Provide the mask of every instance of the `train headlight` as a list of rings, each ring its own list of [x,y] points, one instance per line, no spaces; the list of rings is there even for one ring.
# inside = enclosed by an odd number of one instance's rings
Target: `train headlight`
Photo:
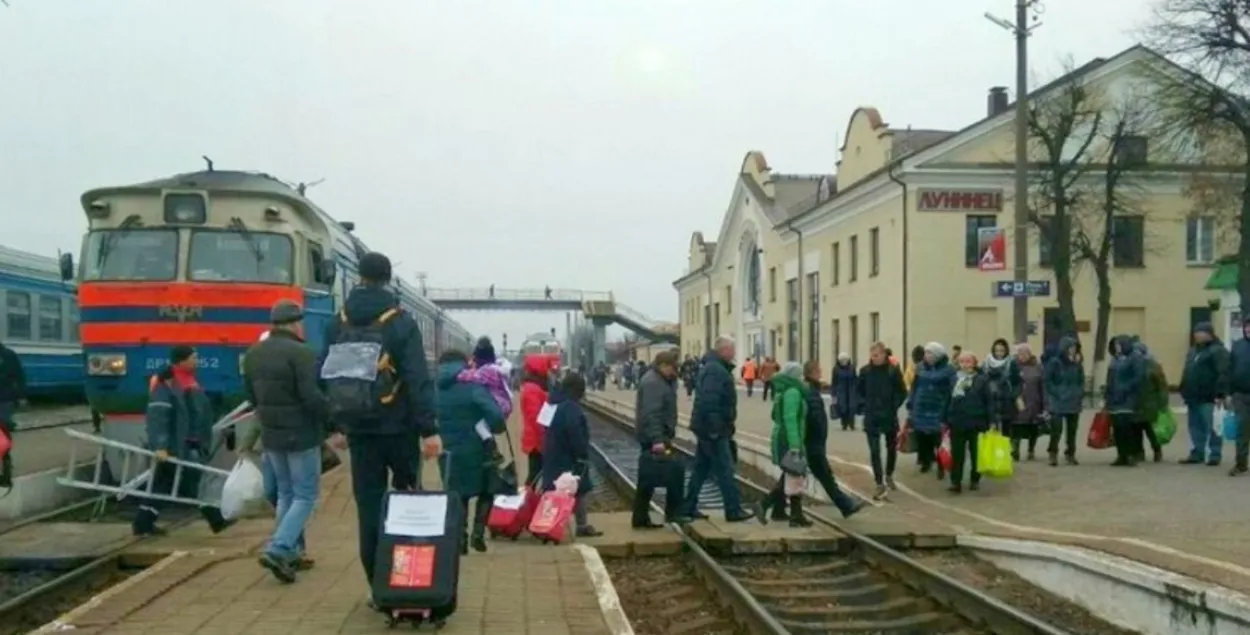
[[[127,368],[126,357],[124,354],[89,354],[87,358],[87,370],[89,375],[94,376],[125,376]]]

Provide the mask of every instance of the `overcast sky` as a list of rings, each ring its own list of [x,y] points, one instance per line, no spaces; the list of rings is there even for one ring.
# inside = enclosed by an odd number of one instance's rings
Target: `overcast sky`
[[[1011,0],[770,0],[367,0],[9,0],[0,9],[0,243],[42,253],[77,249],[86,223],[76,197],[89,187],[134,182],[202,168],[201,154],[213,157],[218,168],[262,170],[291,181],[327,180],[309,195],[338,219],[357,221],[359,234],[371,247],[389,253],[404,277],[427,271],[430,286],[556,287],[614,291],[619,300],[655,318],[676,320],[679,302],[670,282],[682,274],[692,230],[715,238],[744,152],[762,149],[776,171],[796,173],[832,173],[838,141],[855,106],[874,105],[893,127],[960,128],[983,115],[987,88],[1014,81],[1011,35],[981,17],[986,10],[1010,17]],[[1031,45],[1032,67],[1039,80],[1054,76],[1066,55],[1080,62],[1133,45],[1135,26],[1150,16],[1143,0],[1048,0]],[[471,313],[458,316],[473,332],[512,337],[565,324],[563,314]]]

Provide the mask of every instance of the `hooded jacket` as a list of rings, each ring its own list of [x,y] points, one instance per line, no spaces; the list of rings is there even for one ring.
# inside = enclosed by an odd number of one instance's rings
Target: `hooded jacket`
[[[1180,392],[1186,403],[1200,404],[1213,402],[1228,395],[1229,373],[1229,355],[1227,350],[1219,339],[1214,337],[1206,343],[1193,345],[1187,357],[1180,385]],[[1199,326],[1210,332],[1210,325]]]
[[[737,389],[731,372],[733,367],[732,363],[724,361],[713,351],[707,355],[696,380],[696,389],[691,418],[691,429],[697,436],[709,439],[715,439],[732,435],[737,412]]]
[[[1153,424],[1163,410],[1169,408],[1169,396],[1166,376],[1160,364],[1153,357],[1144,343],[1139,341],[1134,344],[1134,351],[1141,359],[1145,366],[1146,380],[1142,387],[1137,407],[1135,411],[1135,421]]]
[[[423,438],[439,434],[434,409],[434,388],[429,374],[422,335],[416,321],[405,311],[400,309],[399,314],[382,325],[383,348],[390,356],[401,382],[397,397],[391,404],[384,406],[384,413],[379,420],[333,422],[352,435],[416,434]],[[344,306],[347,321],[353,326],[366,326],[373,323],[385,312],[399,306],[394,294],[382,288],[360,285],[350,292]],[[337,342],[341,329],[339,319],[334,319],[328,324],[318,367],[324,362],[329,346]]]
[[[449,491],[456,491],[466,498],[483,494],[487,480],[485,476],[489,458],[485,442],[476,424],[484,421],[491,435],[505,432],[505,420],[497,404],[484,386],[459,380],[458,375],[467,367],[463,361],[453,361],[440,364],[437,373],[436,410],[444,449],[448,457],[446,462],[440,461],[444,488]]]
[[[642,376],[637,390],[635,408],[637,424],[636,432],[639,443],[644,450],[656,443],[672,444],[676,434],[678,412],[675,382],[667,379],[653,368]]]
[[[771,415],[773,425],[771,433],[771,453],[774,464],[779,465],[782,458],[791,450],[806,454],[806,432],[807,406],[806,397],[807,389],[802,380],[782,372],[772,377],[775,394]]]
[[[1049,360],[1044,362],[1043,387],[1046,407],[1049,413],[1057,415],[1072,415],[1081,413],[1085,390],[1085,374],[1083,364],[1068,359],[1068,354],[1077,344],[1075,339],[1070,337],[1062,337]]]
[[[908,399],[909,393],[902,373],[897,366],[887,363],[877,365],[870,362],[859,369],[856,388],[857,402],[864,417],[865,431],[884,431],[897,428],[898,423],[898,410]]]
[[[918,366],[908,402],[911,424],[915,430],[928,433],[939,433],[945,420],[954,385],[955,370],[949,365],[947,357],[942,356],[933,364],[924,363]]]
[[[850,360],[844,363],[840,362],[836,364],[832,372],[830,389],[830,393],[834,400],[834,411],[839,418],[845,418],[852,417],[860,411],[858,396],[856,388],[857,378],[857,372]]]
[[[523,378],[520,390],[520,406],[522,417],[522,451],[527,454],[542,453],[545,428],[538,423],[538,416],[548,399],[547,388],[551,364],[549,358],[543,355],[528,355],[523,362]]]
[[[556,410],[546,434],[542,469],[543,491],[554,489],[556,478],[567,472],[579,477],[578,490],[579,495],[590,491],[593,487],[589,468],[590,436],[588,422],[580,403],[567,397],[559,391],[552,391],[549,398]]]
[[[1111,361],[1107,370],[1105,392],[1105,409],[1112,414],[1134,413],[1137,408],[1146,384],[1147,377],[1145,360],[1134,349],[1132,339],[1125,335],[1116,335],[1109,344],[1109,348],[1120,351]]]

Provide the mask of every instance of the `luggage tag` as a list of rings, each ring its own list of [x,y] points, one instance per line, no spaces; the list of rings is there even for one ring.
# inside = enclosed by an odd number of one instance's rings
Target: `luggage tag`
[[[547,402],[540,411],[537,417],[537,423],[541,426],[545,428],[550,426],[553,420],[557,408],[554,404]]]

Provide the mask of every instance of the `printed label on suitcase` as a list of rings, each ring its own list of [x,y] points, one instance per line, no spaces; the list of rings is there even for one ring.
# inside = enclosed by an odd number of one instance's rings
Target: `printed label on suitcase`
[[[496,495],[493,501],[493,507],[501,509],[515,511],[520,509],[524,503],[527,496],[524,493],[512,496]]]
[[[447,496],[438,496],[392,495],[388,500],[388,506],[384,524],[384,532],[389,535],[423,538],[443,536],[446,532]]]
[[[392,552],[392,569],[390,575],[389,585],[393,588],[427,588],[432,587],[436,549],[434,545],[396,545]]]

